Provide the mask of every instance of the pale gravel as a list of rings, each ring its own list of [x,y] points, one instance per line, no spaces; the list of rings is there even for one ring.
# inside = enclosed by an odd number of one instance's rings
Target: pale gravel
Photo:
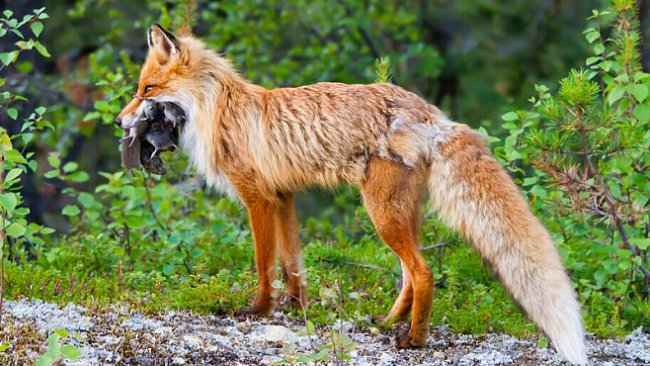
[[[145,316],[121,306],[96,314],[83,307],[72,304],[62,307],[37,300],[5,301],[5,322],[13,322],[17,327],[31,325],[44,337],[57,328],[63,328],[73,333],[78,333],[86,339],[84,343],[71,338],[69,342],[84,352],[77,362],[64,362],[65,365],[115,365],[119,364],[164,365],[270,365],[287,358],[314,354],[314,347],[329,342],[332,330],[346,332],[354,342],[355,348],[347,353],[352,358],[347,361],[330,360],[317,365],[437,365],[562,365],[562,361],[551,348],[538,349],[535,342],[501,334],[466,335],[449,332],[443,327],[434,327],[427,347],[419,350],[397,350],[392,343],[392,335],[374,328],[360,327],[350,323],[337,323],[332,327],[317,327],[316,334],[309,336],[304,333],[304,325],[277,312],[271,319],[251,319],[198,315],[187,312],[172,312],[155,316]],[[650,336],[638,330],[621,340],[588,338],[588,348],[592,365],[650,365]],[[14,359],[15,364],[33,363],[39,354],[35,352],[27,353],[23,359]]]

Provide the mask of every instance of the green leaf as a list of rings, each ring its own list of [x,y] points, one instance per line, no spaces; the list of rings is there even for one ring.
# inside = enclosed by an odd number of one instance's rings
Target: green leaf
[[[59,341],[61,340],[61,336],[60,335],[56,333],[53,333],[48,336],[47,341],[49,347],[48,352],[56,348],[58,352]]]
[[[60,176],[59,171],[55,169],[49,171],[45,173],[44,172],[44,177],[50,179],[52,179]]]
[[[604,45],[599,43],[594,46],[594,50],[595,54],[599,55],[603,53],[604,53],[605,49]]]
[[[630,239],[631,242],[637,246],[638,246],[639,249],[644,250],[648,249],[650,246],[650,238],[646,238],[639,237],[635,238]]]
[[[505,121],[514,121],[519,119],[519,117],[516,112],[512,111],[509,112],[504,114],[500,117]]]
[[[0,152],[3,152],[11,150],[13,146],[10,138],[6,133],[2,133],[1,135],[0,133]]]
[[[11,170],[7,174],[5,178],[5,181],[10,181],[14,179],[19,176],[22,172],[22,169],[18,168],[15,168]]]
[[[82,343],[86,343],[87,341],[87,340],[84,336],[79,333],[74,333],[73,337],[78,341]]]
[[[537,345],[538,348],[547,348],[549,344],[548,339],[547,339],[544,337],[543,337],[539,339]]]
[[[4,342],[2,343],[0,343],[0,352],[4,352],[5,351],[9,348],[9,344]]]
[[[8,65],[13,61],[15,56],[14,52],[4,52],[0,53],[0,60],[4,65]]]
[[[164,274],[167,276],[171,276],[175,271],[174,265],[172,264],[164,264],[162,270],[163,274]]]
[[[598,31],[594,30],[591,31],[585,34],[585,37],[590,44],[594,42],[596,40],[600,38],[600,35]]]
[[[628,83],[629,81],[629,77],[627,73],[624,73],[619,75],[612,80],[617,81],[621,83]]]
[[[641,84],[634,84],[629,86],[628,85],[627,91],[632,94],[639,103],[641,103],[645,100],[648,95],[648,89],[645,85]]]
[[[59,337],[64,338],[68,337],[69,333],[67,330],[60,328],[55,328],[54,331],[54,333],[58,335]]]
[[[22,50],[31,50],[33,47],[33,41],[29,42],[22,41],[18,41],[17,43],[16,41],[16,46],[17,46]]]
[[[307,320],[306,326],[306,330],[308,334],[315,334],[315,326],[313,322],[309,320]]]
[[[522,183],[522,187],[523,185],[524,187],[532,185],[538,182],[539,178],[537,177],[528,177],[524,179]]]
[[[24,235],[26,231],[26,227],[18,223],[13,223],[7,227],[6,230],[6,234],[11,237],[18,238]]]
[[[602,286],[607,279],[608,275],[608,273],[603,269],[597,269],[593,274],[594,279],[596,280],[596,284],[599,286]]]
[[[23,142],[23,145],[27,145],[31,142],[32,142],[35,137],[35,134],[31,133],[24,133],[20,135],[20,136]]]
[[[647,79],[649,76],[650,78],[650,74],[639,71],[636,71],[634,75],[634,81],[637,82]]]
[[[15,34],[15,35],[21,39],[23,39],[25,38],[21,31],[17,29],[13,28],[15,29],[10,29],[11,32]],[[15,24],[17,24],[17,22],[16,21],[12,22]],[[10,20],[9,24],[10,23],[12,23]]]
[[[614,63],[615,62],[609,61],[611,60],[607,60],[600,63],[600,68],[605,71],[608,72],[610,71]]]
[[[78,197],[78,201],[86,208],[89,208],[94,206],[96,202],[95,198],[90,194],[86,192],[81,192]]]
[[[14,149],[9,150],[4,152],[4,156],[5,160],[10,161],[14,163],[19,163],[26,164],[27,160],[24,158],[20,152]]]
[[[61,355],[68,360],[73,361],[77,361],[81,355],[82,351],[71,345],[66,345],[61,346],[60,351]]]
[[[44,57],[48,58],[51,57],[51,56],[45,46],[43,46],[40,42],[36,42],[35,41],[34,46],[39,53],[40,54]]]
[[[15,193],[10,192],[6,192],[1,194],[0,195],[0,206],[1,206],[8,212],[13,212],[17,204],[18,200],[18,199]]]
[[[610,258],[603,260],[600,263],[601,266],[611,274],[616,274],[618,271],[618,261]]]
[[[58,357],[55,353],[51,352],[47,352],[41,356],[36,362],[35,365],[38,366],[50,366],[56,363],[58,359]]]
[[[28,167],[33,171],[31,172],[36,172],[38,167],[38,162],[35,160],[30,160],[28,163]]]
[[[612,105],[617,101],[624,95],[625,91],[624,87],[620,86],[615,86],[610,92],[608,96],[608,101],[610,105]]]
[[[36,107],[35,112],[40,116],[42,116],[47,110],[47,108],[45,107],[41,106],[37,108]]]
[[[38,22],[34,22],[30,24],[30,27],[33,33],[36,37],[39,37],[44,27],[42,23]]]
[[[530,193],[537,197],[541,198],[539,199],[544,199],[548,198],[548,194],[546,190],[541,186],[539,185],[535,185],[530,189]]]
[[[619,248],[616,253],[619,258],[622,259],[626,259],[630,258],[633,254],[631,250],[627,249]]]
[[[84,123],[86,121],[97,119],[101,117],[101,113],[96,111],[91,112],[87,113],[83,119]]]
[[[59,168],[61,163],[59,156],[57,153],[51,153],[48,157],[47,159],[50,165],[54,168]]]
[[[62,168],[65,173],[70,173],[76,170],[77,170],[78,166],[77,162],[71,161],[67,163]]]
[[[633,111],[633,114],[638,120],[642,122],[646,122],[650,121],[650,105],[644,104],[640,104],[635,107]]]
[[[66,216],[76,216],[80,214],[80,209],[75,205],[66,205],[62,211],[62,214]]]
[[[16,120],[18,116],[18,111],[14,108],[8,108],[7,110],[7,114],[11,119]]]
[[[83,183],[88,181],[89,180],[89,176],[86,172],[82,171],[77,171],[72,174],[68,176],[68,179],[74,182],[79,183]]]
[[[94,106],[98,111],[104,112],[108,112],[110,108],[110,104],[107,101],[103,100],[97,100],[99,101],[95,101]]]

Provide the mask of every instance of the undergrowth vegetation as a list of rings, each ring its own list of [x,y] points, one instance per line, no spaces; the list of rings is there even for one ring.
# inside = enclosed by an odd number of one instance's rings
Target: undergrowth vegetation
[[[14,145],[29,147],[35,129],[56,127],[62,111],[55,109],[50,116],[41,107],[24,119],[24,132],[12,135],[2,132],[3,182],[1,195],[3,255],[5,259],[5,299],[37,298],[62,304],[72,302],[95,308],[123,302],[145,312],[162,312],[174,309],[229,315],[249,304],[254,295],[255,281],[252,240],[245,209],[204,189],[200,180],[184,168],[185,159],[178,154],[163,156],[174,166],[165,178],[138,172],[84,172],[82,168],[54,153],[38,164],[29,162],[30,154],[21,155]],[[518,110],[503,115],[506,138],[490,137],[492,149],[521,185],[536,212],[551,231],[577,287],[587,330],[600,336],[623,335],[638,327],[650,330],[649,270],[650,220],[648,212],[650,151],[650,75],[640,71],[637,22],[632,0],[615,0],[608,11],[594,12],[584,36],[595,51],[582,68],[572,71],[555,87],[538,86],[530,110]],[[378,237],[354,190],[345,188],[337,192],[317,194],[329,196],[335,204],[300,223],[310,301],[305,316],[316,324],[331,324],[342,319],[366,326],[389,310],[399,291],[401,273],[398,261]],[[427,213],[420,236],[424,255],[433,268],[437,286],[431,323],[448,325],[452,331],[465,333],[504,332],[525,337],[537,332],[483,265],[478,255],[436,219],[435,213]],[[61,211],[70,221],[69,231],[51,234],[51,229],[27,223],[19,194],[15,192],[19,175],[29,169],[61,185],[69,203]],[[102,62],[112,50],[101,49],[90,57],[92,77],[103,97],[83,119],[109,124],[131,93],[139,70],[124,54],[120,66],[109,68]],[[14,104],[21,101],[12,94],[3,94],[2,111],[15,119]],[[84,191],[77,184],[91,179],[99,183],[93,189]],[[382,59],[377,68],[384,79],[389,75]],[[9,65],[17,56],[2,54],[2,62]],[[305,314],[293,311],[289,315],[302,319]],[[303,207],[314,203],[305,194]],[[43,136],[54,140],[56,131]]]
[[[585,38],[593,48],[593,56],[588,58],[583,68],[571,70],[559,83],[559,88],[552,92],[546,86],[536,86],[538,95],[530,99],[531,110],[511,112],[503,116],[510,134],[496,150],[527,192],[537,213],[554,233],[556,242],[561,245],[564,260],[577,282],[581,300],[588,315],[585,319],[588,330],[605,335],[612,329],[650,328],[650,262],[647,255],[650,244],[650,139],[650,74],[642,72],[638,50],[640,37],[634,1],[614,0],[611,11],[594,11],[590,19],[593,25],[584,31]]]

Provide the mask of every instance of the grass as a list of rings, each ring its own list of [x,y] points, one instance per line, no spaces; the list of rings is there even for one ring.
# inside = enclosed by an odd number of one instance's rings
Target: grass
[[[124,272],[124,266],[118,266],[102,274],[80,265],[64,271],[38,264],[19,265],[7,263],[7,298],[37,298],[62,305],[71,302],[92,308],[103,307],[122,302],[144,312],[164,312],[173,309],[185,309],[200,313],[230,314],[248,305],[254,296],[256,277],[251,265],[248,269],[222,269],[214,275],[175,276],[166,277],[157,272]],[[305,257],[310,303],[307,313],[308,318],[317,324],[332,323],[339,316],[362,323],[386,313],[397,296],[401,272],[397,260],[387,247],[373,240],[363,240],[358,243],[347,243],[314,241],[305,246]],[[448,324],[451,330],[464,333],[505,332],[519,336],[530,336],[536,329],[525,319],[499,286],[482,267],[479,257],[465,246],[456,245],[446,250],[442,276],[446,279],[443,286],[437,289],[431,319],[432,324]],[[343,299],[357,298],[361,301],[343,301],[341,309],[336,302],[322,296],[327,289],[341,294]],[[299,318],[303,315],[293,310],[290,315]],[[427,253],[427,260],[434,261],[434,254]],[[248,260],[252,263],[252,252]]]
[[[252,240],[240,208],[217,201],[219,216],[190,218],[179,224],[189,236],[185,240],[188,244],[171,245],[173,234],[166,239],[154,238],[150,231],[130,232],[132,239],[128,246],[120,237],[94,233],[90,230],[53,238],[36,261],[8,262],[6,269],[6,297],[10,299],[35,298],[64,305],[70,301],[99,311],[117,303],[126,304],[145,313],[157,313],[179,308],[196,312],[229,315],[249,305],[254,297],[256,282]],[[341,318],[365,325],[375,318],[387,314],[398,294],[401,277],[401,270],[396,256],[380,241],[361,207],[350,214],[337,218],[337,223],[330,219],[309,219],[301,230],[309,298],[307,317],[316,324],[331,324]],[[433,220],[426,220],[423,226],[423,246],[443,241],[448,245],[422,252],[434,272],[437,285],[430,322],[435,325],[446,324],[452,332],[476,334],[488,332],[501,332],[524,338],[538,336],[537,331],[483,265],[478,254]],[[604,337],[621,335],[646,322],[650,307],[649,301],[638,299],[632,305],[613,300],[605,292],[590,296],[585,300],[583,317],[588,331]],[[287,309],[289,316],[302,319],[303,313]],[[200,212],[216,212],[211,208],[201,208]],[[187,222],[192,220],[199,221],[193,228]],[[209,228],[203,232],[196,228],[204,225]],[[197,200],[200,206],[208,201]],[[200,249],[199,255],[190,255]]]

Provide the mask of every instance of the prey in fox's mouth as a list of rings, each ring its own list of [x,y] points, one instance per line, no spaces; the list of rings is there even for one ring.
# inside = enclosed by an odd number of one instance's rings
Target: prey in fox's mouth
[[[128,127],[124,127],[125,135],[121,140],[123,165],[127,170],[140,168],[141,164],[149,173],[162,175],[166,173],[166,168],[160,156],[160,152],[178,150],[178,140],[180,132],[187,120],[183,108],[172,102],[159,102],[149,98],[142,98],[145,104],[141,116],[137,117],[134,124]]]

